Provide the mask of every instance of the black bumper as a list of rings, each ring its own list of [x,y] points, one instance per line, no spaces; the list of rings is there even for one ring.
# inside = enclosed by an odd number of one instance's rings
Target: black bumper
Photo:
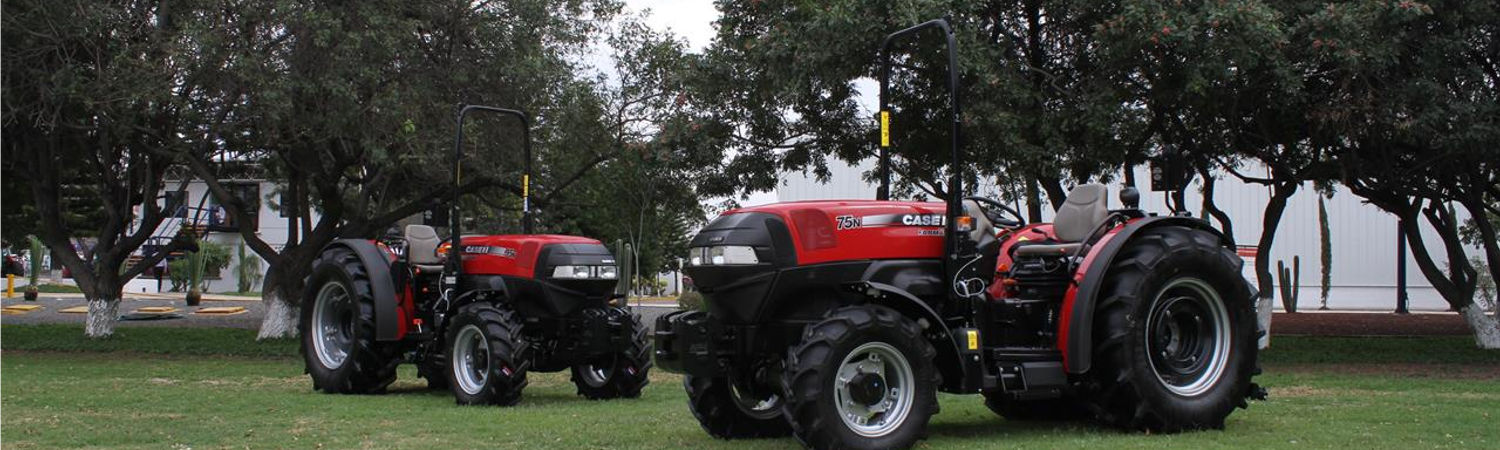
[[[809,323],[801,321],[781,321],[756,325],[740,325],[724,324],[709,313],[700,311],[678,311],[658,317],[654,333],[656,366],[669,372],[705,377],[722,376],[728,371],[769,359],[781,359],[787,349],[798,341],[801,331]]]

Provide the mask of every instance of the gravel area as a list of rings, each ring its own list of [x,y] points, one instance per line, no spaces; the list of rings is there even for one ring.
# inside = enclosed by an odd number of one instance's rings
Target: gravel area
[[[197,307],[189,307],[181,300],[127,298],[121,301],[119,312],[126,315],[139,308],[165,306],[176,307],[182,318],[154,320],[122,320],[117,324],[121,327],[148,326],[219,327],[257,329],[264,314],[263,303],[257,299],[226,301],[204,301]],[[86,306],[87,302],[82,297],[52,297],[42,294],[37,301],[29,302],[19,298],[3,299],[3,306],[27,304],[39,305],[43,308],[22,314],[7,314],[0,317],[0,323],[9,324],[65,323],[82,324],[87,314],[59,312],[64,309],[77,306]],[[193,313],[197,308],[214,307],[236,307],[246,307],[246,312],[234,315],[206,315]]]
[[[1276,313],[1271,322],[1272,335],[1356,336],[1420,336],[1443,335],[1471,335],[1472,331],[1457,313],[1421,313],[1399,314],[1388,312],[1320,312]]]
[[[143,307],[169,306],[177,308],[181,318],[156,320],[123,320],[118,323],[119,327],[150,326],[201,327],[221,327],[251,329],[259,329],[265,310],[263,303],[257,299],[235,300],[206,300],[198,307],[187,307],[182,300],[126,298],[120,305],[120,314],[126,314]],[[19,297],[2,299],[3,306],[30,304],[43,306],[42,308],[21,314],[7,314],[0,317],[0,324],[23,324],[60,323],[83,324],[86,314],[60,313],[64,309],[77,306],[87,306],[83,298],[74,296],[62,297],[42,294],[37,301],[29,302]],[[636,311],[640,313],[645,324],[654,325],[656,317],[676,309],[676,306],[636,306]],[[193,313],[196,309],[206,307],[227,307],[238,306],[246,308],[246,312],[234,315],[206,315]]]

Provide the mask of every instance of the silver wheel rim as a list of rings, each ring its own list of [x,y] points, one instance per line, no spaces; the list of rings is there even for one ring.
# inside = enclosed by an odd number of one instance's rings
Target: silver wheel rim
[[[460,329],[454,339],[451,365],[458,385],[465,393],[473,395],[479,393],[485,385],[489,371],[489,348],[488,341],[479,327],[475,325],[468,325]]]
[[[763,398],[756,398],[752,395],[742,391],[735,382],[731,379],[727,380],[730,385],[731,396],[737,408],[742,412],[755,419],[766,420],[779,417],[781,413],[780,408],[780,397],[773,393]]]
[[[601,387],[606,384],[614,370],[616,363],[612,361],[608,366],[602,366],[594,364],[586,364],[579,367],[579,375],[588,386],[595,387]]]
[[[1195,278],[1176,278],[1166,285],[1154,299],[1145,324],[1144,344],[1151,367],[1158,381],[1170,392],[1185,397],[1199,396],[1216,386],[1226,369],[1230,348],[1230,322],[1227,308],[1221,296],[1205,281]]]
[[[319,291],[315,300],[312,322],[314,327],[312,339],[319,362],[327,369],[334,370],[342,367],[348,356],[353,340],[353,318],[354,305],[346,288],[337,281],[325,284]]]
[[[911,366],[903,354],[892,346],[883,342],[869,342],[856,348],[845,357],[839,367],[834,381],[835,403],[841,419],[854,432],[865,437],[879,437],[891,433],[905,421],[911,410],[914,396],[914,378]],[[871,395],[872,386],[878,391],[878,395]]]

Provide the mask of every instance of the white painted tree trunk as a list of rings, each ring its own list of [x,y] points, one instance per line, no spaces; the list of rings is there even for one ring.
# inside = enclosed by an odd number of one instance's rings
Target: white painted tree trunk
[[[1271,323],[1273,315],[1273,302],[1274,298],[1269,296],[1259,296],[1256,307],[1257,315],[1258,330],[1266,332],[1258,339],[1258,349],[1265,349],[1270,347],[1271,333]]]
[[[264,292],[262,300],[266,308],[265,315],[256,340],[286,338],[294,338],[298,336],[299,309],[290,305],[275,289],[269,289]]]
[[[116,324],[119,318],[118,310],[120,299],[103,298],[105,299],[89,299],[85,327],[85,335],[90,338],[106,338],[112,335]]]
[[[1459,310],[1461,315],[1474,332],[1477,346],[1482,349],[1500,349],[1500,319],[1490,314],[1477,301]]]

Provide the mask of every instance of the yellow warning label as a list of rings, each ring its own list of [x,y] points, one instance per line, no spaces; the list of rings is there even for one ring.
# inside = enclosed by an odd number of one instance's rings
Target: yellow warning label
[[[977,330],[967,330],[967,346],[968,350],[979,350],[979,334]]]
[[[889,123],[890,115],[889,111],[880,111],[880,123],[881,147],[890,147],[890,136]]]
[[[529,174],[523,174],[523,197],[529,196]]]

